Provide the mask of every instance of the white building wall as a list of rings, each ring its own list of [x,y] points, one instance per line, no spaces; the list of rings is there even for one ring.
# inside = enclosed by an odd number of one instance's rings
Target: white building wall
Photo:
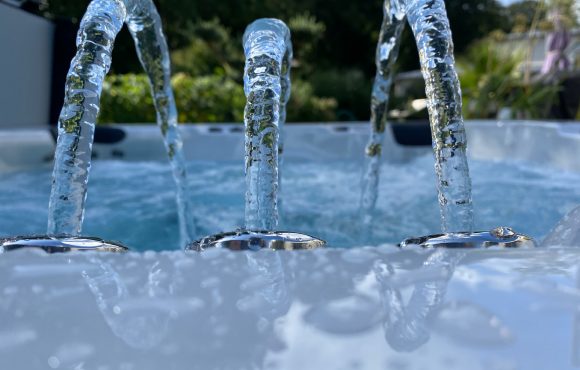
[[[41,18],[0,3],[0,127],[21,127],[44,126],[48,123],[50,107],[50,96],[52,68],[53,26],[50,22]]]
[[[505,52],[510,54],[517,53],[528,56],[528,63],[530,63],[532,71],[539,71],[543,65],[546,54],[546,40],[548,33],[544,32],[536,32],[531,35],[527,33],[517,34],[510,34],[505,41],[501,41],[500,45]],[[566,50],[566,52],[573,66],[580,63],[580,29],[570,30],[571,38],[571,43]]]

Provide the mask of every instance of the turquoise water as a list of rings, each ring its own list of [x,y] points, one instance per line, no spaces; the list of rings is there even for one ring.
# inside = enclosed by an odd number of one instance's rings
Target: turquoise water
[[[174,186],[169,166],[166,162],[95,161],[92,169],[83,234],[121,241],[134,250],[159,250],[179,248],[178,222],[173,190]],[[580,175],[556,170],[512,164],[471,161],[476,229],[486,230],[501,225],[514,227],[517,231],[539,238],[543,237],[560,218],[580,202]],[[362,245],[358,235],[358,211],[362,170],[361,162],[306,163],[287,161],[284,165],[283,207],[280,219],[280,229],[304,232],[326,239],[331,246],[350,247]],[[405,164],[384,164],[381,169],[382,177],[376,215],[378,227],[365,243],[373,245],[399,242],[406,237],[439,232],[440,223],[432,155],[425,155]],[[204,162],[189,162],[189,183],[199,236],[236,228],[244,223],[244,179],[242,162]],[[0,236],[40,234],[46,231],[47,207],[50,190],[50,169],[4,174],[0,182],[0,202],[3,215],[0,221]]]

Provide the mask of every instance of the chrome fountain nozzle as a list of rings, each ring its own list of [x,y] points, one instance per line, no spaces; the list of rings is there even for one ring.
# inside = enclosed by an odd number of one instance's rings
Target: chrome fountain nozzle
[[[512,248],[535,248],[537,245],[533,238],[526,235],[517,233],[512,229],[508,227],[498,227],[490,231],[464,232],[456,232],[409,238],[402,241],[399,245],[401,247],[407,247],[413,245],[417,245],[426,248],[455,248],[478,249],[493,247]]]
[[[258,250],[262,249],[281,250],[299,250],[314,249],[323,247],[327,244],[324,240],[304,234],[292,232],[278,231],[248,230],[241,229],[230,232],[225,232],[205,237],[192,243],[186,247],[186,251],[196,251],[200,252],[210,248],[226,248],[232,250]]]
[[[73,236],[65,235],[59,235],[55,236],[49,235],[39,235],[37,236],[26,236],[12,237],[0,239],[0,253],[20,249],[26,249],[31,248],[43,250],[48,253],[57,253],[83,251],[112,252],[127,252],[129,248],[117,242],[106,241],[96,237]]]

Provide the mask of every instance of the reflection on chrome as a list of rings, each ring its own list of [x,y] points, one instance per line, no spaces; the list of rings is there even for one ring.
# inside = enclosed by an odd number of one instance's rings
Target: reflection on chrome
[[[517,233],[512,229],[508,227],[503,227],[499,226],[489,231],[463,232],[458,232],[439,234],[408,238],[402,241],[399,246],[403,248],[411,246],[419,246],[425,248],[458,248],[465,249],[498,248],[533,248],[537,246],[536,242],[530,237],[526,235]]]
[[[83,237],[60,235],[62,236],[41,235],[36,236],[29,236],[0,238],[0,253],[22,249],[33,249],[42,250],[48,253],[81,252],[108,252],[123,253],[128,251],[128,248],[118,242],[107,241],[94,237]]]

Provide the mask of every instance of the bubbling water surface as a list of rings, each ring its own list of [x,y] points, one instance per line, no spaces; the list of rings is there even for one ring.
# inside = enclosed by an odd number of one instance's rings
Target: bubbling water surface
[[[179,249],[178,226],[170,168],[163,162],[139,162],[95,161],[91,182],[92,196],[87,200],[85,234],[120,241],[135,250],[158,250]],[[579,175],[543,168],[492,162],[472,161],[474,192],[480,204],[475,215],[477,229],[489,230],[499,225],[509,225],[521,232],[540,239],[569,211],[580,203]],[[284,193],[285,205],[280,230],[298,230],[327,240],[330,247],[356,247],[364,244],[357,239],[360,172],[360,162],[354,161],[328,163],[287,161],[284,176]],[[377,204],[376,217],[385,227],[373,229],[364,245],[395,244],[410,236],[425,235],[438,232],[440,227],[437,197],[433,189],[432,155],[424,155],[404,164],[383,164],[381,171],[391,174],[389,180],[381,182],[379,189],[382,195]],[[244,187],[243,166],[238,162],[222,162],[198,161],[189,164],[191,197],[200,218],[197,225],[199,236],[235,229],[244,225]],[[0,181],[0,201],[4,210],[0,225],[0,236],[42,234],[47,214],[44,201],[50,191],[49,170],[5,174]],[[145,183],[141,180],[145,177],[150,179]]]

